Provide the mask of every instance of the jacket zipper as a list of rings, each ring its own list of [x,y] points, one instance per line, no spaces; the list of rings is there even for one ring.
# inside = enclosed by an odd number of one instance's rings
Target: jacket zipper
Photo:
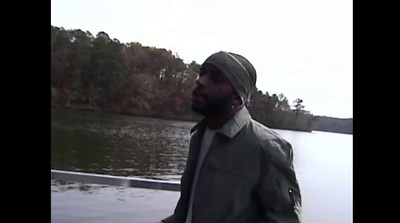
[[[214,136],[214,137],[204,158],[203,162],[200,167],[200,169],[198,173],[199,174],[198,179],[196,183],[196,189],[202,177],[203,170],[206,163],[211,153],[214,148],[216,143],[217,143],[216,141],[216,137],[218,133],[217,132]]]
[[[204,158],[203,162],[200,167],[200,169],[198,173],[198,178],[196,184],[196,190],[194,194],[195,198],[196,196],[199,183],[201,180],[204,167],[206,162],[207,162],[208,158],[210,155],[212,151],[218,142],[216,138],[218,134],[218,131],[214,136],[212,141],[206,154]],[[194,218],[195,214],[193,209],[192,214],[192,221],[194,221]],[[195,202],[195,200],[193,200],[193,205]],[[194,209],[194,206],[193,207]]]

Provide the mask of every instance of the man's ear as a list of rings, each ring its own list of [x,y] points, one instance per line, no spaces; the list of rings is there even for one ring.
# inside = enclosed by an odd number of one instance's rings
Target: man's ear
[[[233,101],[233,105],[236,107],[241,106],[244,102],[240,96],[236,95],[235,96]]]

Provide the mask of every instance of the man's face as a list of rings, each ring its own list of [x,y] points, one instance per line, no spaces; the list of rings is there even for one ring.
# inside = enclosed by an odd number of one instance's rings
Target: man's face
[[[232,105],[235,96],[235,92],[229,80],[219,69],[212,65],[206,64],[201,67],[199,77],[196,82],[197,86],[193,91],[192,104],[192,109],[197,112],[205,116],[211,116],[218,115],[229,109]]]

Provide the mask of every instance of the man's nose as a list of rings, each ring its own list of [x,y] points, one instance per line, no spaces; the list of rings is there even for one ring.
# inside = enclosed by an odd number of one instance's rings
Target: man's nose
[[[206,74],[202,74],[204,75],[199,76],[197,80],[196,81],[197,84],[202,86],[206,86],[208,82],[208,76],[210,75]]]

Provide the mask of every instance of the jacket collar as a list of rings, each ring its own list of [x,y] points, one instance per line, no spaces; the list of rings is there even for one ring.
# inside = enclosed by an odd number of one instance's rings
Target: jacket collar
[[[227,121],[224,125],[218,132],[230,138],[233,138],[247,123],[251,120],[251,116],[249,112],[245,106],[237,112],[234,117]],[[199,122],[192,128],[190,132],[192,133],[196,130],[204,130],[207,126],[207,118],[204,118]]]

